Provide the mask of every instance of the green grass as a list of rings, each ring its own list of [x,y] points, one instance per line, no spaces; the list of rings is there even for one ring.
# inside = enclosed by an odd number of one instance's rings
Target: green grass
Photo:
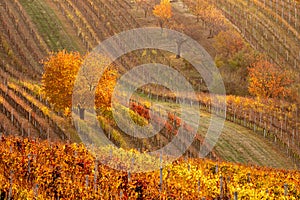
[[[77,44],[73,41],[65,28],[51,8],[42,0],[20,0],[20,2],[33,21],[42,37],[48,46],[52,51],[56,51],[60,50],[65,49],[69,51],[79,51],[80,49]]]
[[[248,164],[255,164],[255,165],[289,169],[294,169],[295,167],[290,158],[283,152],[274,144],[260,134],[254,132],[254,131],[242,126],[229,121],[225,121],[223,130],[216,145],[214,149],[217,154],[222,159],[230,162],[234,162]],[[204,136],[206,135],[211,118],[211,114],[201,110],[200,113],[200,123],[198,133]],[[167,111],[172,111],[176,113],[180,113],[180,107],[174,103],[164,102],[153,102],[163,105]],[[188,113],[197,108],[186,105],[182,108]],[[190,122],[191,125],[196,122]],[[146,98],[145,96],[142,98]]]

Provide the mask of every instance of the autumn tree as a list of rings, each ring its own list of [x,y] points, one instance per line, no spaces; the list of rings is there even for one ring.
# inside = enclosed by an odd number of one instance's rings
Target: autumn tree
[[[96,107],[102,112],[107,112],[111,111],[111,104],[112,94],[118,78],[119,76],[118,72],[115,68],[114,66],[109,66],[104,72],[100,79],[96,88],[95,95],[96,95],[95,102]]]
[[[245,46],[245,44],[241,35],[236,31],[231,29],[231,30],[226,31],[222,31],[215,37],[214,46],[218,54],[227,59],[231,57],[236,53],[239,51],[241,51]]]
[[[247,91],[248,79],[248,72],[247,68],[256,61],[259,53],[254,50],[245,42],[240,34],[236,30],[230,29],[226,31],[221,31],[214,39],[213,45],[216,50],[215,62],[217,67],[219,67],[222,75],[227,92],[230,94],[246,95],[248,90]]]
[[[206,19],[210,13],[208,13],[210,5],[207,1],[202,1],[198,0],[189,6],[191,7],[193,13],[196,15],[197,22],[198,22],[201,20],[205,25]],[[193,2],[192,0],[191,2]]]
[[[107,56],[100,54],[96,52],[91,52],[84,60],[84,62],[80,69],[74,89],[74,93],[76,97],[73,103],[75,105],[79,105],[80,118],[84,118],[84,111],[87,109],[94,109],[94,105],[98,109],[99,109],[103,112],[109,111],[111,107],[111,99],[112,93],[116,83],[118,77],[118,73],[115,66],[111,64],[110,60]],[[94,97],[93,94],[95,95],[95,99],[90,97]]]
[[[191,31],[190,31],[189,27],[185,26],[183,23],[179,23],[174,20],[171,24],[170,22],[170,26],[169,28],[176,31],[183,33],[184,32],[186,34],[191,35]],[[177,46],[177,52],[176,57],[177,59],[181,58],[181,50],[182,46],[187,40],[187,38],[186,37],[182,37],[182,38],[177,36],[173,38],[175,38],[176,48]],[[172,37],[171,35],[170,37]]]
[[[291,93],[290,87],[293,81],[292,82],[291,74],[286,70],[282,69],[276,65],[265,60],[261,60],[253,64],[253,66],[248,68],[249,72],[249,90],[250,94],[254,95],[261,98],[281,98],[288,97]]]
[[[208,38],[212,38],[216,35],[221,31],[226,29],[227,28],[226,19],[223,15],[221,11],[213,5],[207,1],[203,1],[197,0],[192,6],[192,10],[194,14],[195,14],[197,18],[197,22],[202,21],[205,26],[209,28],[209,33]]]
[[[44,69],[44,73],[42,77],[42,91],[46,98],[54,107],[55,111],[63,111],[71,108],[72,100],[72,93],[75,80],[76,76],[81,65],[83,60],[80,54],[76,52],[71,52],[69,53],[64,50],[57,53],[51,53],[48,58],[46,58],[43,62]]]
[[[153,13],[158,19],[159,21],[160,27],[163,28],[163,24],[164,24],[173,16],[171,2],[170,4],[170,0],[161,0],[160,4],[154,6]]]
[[[200,17],[203,12],[204,8],[203,7],[203,3],[200,2],[200,0],[197,0],[196,4],[193,8],[193,11],[197,18],[197,22],[201,21],[200,20]]]
[[[213,45],[216,50],[217,54],[216,59],[215,57],[216,65],[219,67],[229,66],[231,69],[235,69],[243,67],[247,67],[254,62],[255,62],[256,57],[255,53],[251,48],[250,46],[246,44],[241,35],[236,31],[232,29],[225,31],[221,31],[215,38]]]
[[[90,54],[87,58],[82,56],[78,53],[73,52],[69,53],[62,51],[57,53],[53,53],[48,57],[44,63],[45,71],[42,80],[43,89],[42,90],[49,102],[53,104],[56,110],[60,111],[67,110],[71,110],[72,104],[77,106],[80,114],[80,118],[84,120],[84,113],[87,108],[94,109],[93,105],[103,110],[109,110],[111,105],[111,97],[113,89],[117,79],[117,70],[110,66],[108,66],[110,63],[109,59],[105,56],[95,53]],[[79,98],[72,99],[72,94]],[[92,94],[95,94],[95,99],[91,99]]]

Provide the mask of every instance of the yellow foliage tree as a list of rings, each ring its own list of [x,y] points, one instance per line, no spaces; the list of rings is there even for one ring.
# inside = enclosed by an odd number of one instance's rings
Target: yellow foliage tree
[[[163,28],[163,24],[166,22],[173,16],[171,2],[170,4],[170,0],[161,0],[160,4],[154,6],[153,13],[157,18],[158,16],[160,27]]]

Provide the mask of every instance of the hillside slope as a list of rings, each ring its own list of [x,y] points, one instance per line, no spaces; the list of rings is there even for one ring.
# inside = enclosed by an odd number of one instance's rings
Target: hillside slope
[[[298,167],[288,154],[282,149],[276,143],[269,140],[262,135],[257,133],[250,129],[229,121],[225,121],[224,128],[223,126],[222,132],[214,148],[215,153],[223,160],[232,162],[252,164],[262,166],[266,166],[278,168],[289,169],[297,169]],[[200,110],[200,120],[198,134],[206,136],[208,128],[210,124],[211,118],[211,114],[204,110]],[[157,102],[153,101],[157,104],[159,104],[165,108],[166,108],[167,112],[180,113],[180,108],[177,104]],[[194,107],[186,106],[182,108],[188,113],[192,113],[192,109],[193,110],[197,109]],[[193,125],[197,122],[188,122]]]
[[[15,133],[25,136],[39,137],[44,139],[63,140],[70,139],[74,141],[79,141],[73,126],[69,124],[62,114],[52,111],[52,107],[42,97],[38,92],[34,92],[24,84],[35,80],[32,84],[38,87],[43,71],[40,61],[51,51],[65,49],[77,51],[84,53],[91,50],[100,42],[117,33],[134,28],[157,25],[157,19],[150,13],[148,17],[144,18],[143,12],[128,0],[113,1],[99,0],[76,1],[68,0],[61,1],[49,0],[33,1],[15,0],[1,3],[0,10],[0,33],[1,81],[0,87],[1,97],[1,129],[7,133]],[[270,11],[267,4],[262,8],[260,1],[253,1],[248,9],[244,1],[229,1],[217,1],[217,6],[221,8],[229,19],[241,30],[245,37],[257,49],[268,53],[274,61],[293,70],[298,74],[298,63],[299,39],[297,33],[299,26],[297,22],[298,17],[297,11],[287,16],[283,11],[283,17],[279,19],[280,23],[275,24],[272,16],[278,16],[279,8],[276,13]],[[283,168],[294,168],[294,165],[289,157],[274,145],[259,135],[255,134],[250,130],[227,121],[216,150],[224,160]],[[213,57],[215,53],[211,40],[207,39],[207,30],[198,24],[194,26],[190,18],[178,9],[174,9],[174,21],[178,23],[189,22],[188,26],[193,26],[193,30],[199,30],[192,34],[206,49]],[[124,69],[128,69],[138,63],[130,54],[124,57],[120,62]],[[158,59],[172,61],[166,54],[160,53]],[[203,122],[208,125],[209,113],[203,113]],[[262,16],[261,21],[250,12],[254,9],[257,16]],[[275,34],[270,27],[274,27],[279,30]],[[180,65],[177,69],[189,71]],[[241,20],[238,24],[237,19],[241,14]],[[287,34],[283,34],[285,29],[289,30]],[[282,9],[288,7],[280,4]],[[200,130],[200,135],[206,132]],[[254,32],[247,32],[247,30],[254,30]],[[258,35],[261,39],[255,39]],[[294,8],[298,9],[297,3]]]

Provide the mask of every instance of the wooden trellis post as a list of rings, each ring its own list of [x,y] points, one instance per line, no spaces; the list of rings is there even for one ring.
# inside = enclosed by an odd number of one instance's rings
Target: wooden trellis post
[[[97,190],[97,182],[98,168],[98,161],[96,158],[95,162],[94,173],[94,192],[98,191]]]
[[[31,155],[29,153],[28,158],[28,174],[30,175],[31,170],[30,163],[31,165],[30,157]]]
[[[9,187],[8,200],[11,200],[12,198],[12,190],[13,178],[12,177],[13,173],[14,172],[10,171],[10,175],[9,182],[10,186]]]
[[[34,189],[34,194],[35,198],[38,198],[38,194],[39,184],[36,183]]]
[[[223,178],[224,177],[220,176],[220,199],[222,200],[223,198]]]
[[[120,193],[119,197],[120,195],[120,200],[123,198],[123,191],[121,189]]]
[[[234,200],[238,200],[238,192],[234,192]]]
[[[88,188],[89,184],[89,175],[86,175],[85,178],[85,184],[86,190]]]
[[[160,167],[160,192],[162,192],[163,178],[163,169],[164,168]]]
[[[288,194],[288,186],[285,182],[284,187],[284,196],[287,196]]]
[[[127,174],[128,176],[128,182],[130,182],[131,178],[131,172],[129,170]]]

